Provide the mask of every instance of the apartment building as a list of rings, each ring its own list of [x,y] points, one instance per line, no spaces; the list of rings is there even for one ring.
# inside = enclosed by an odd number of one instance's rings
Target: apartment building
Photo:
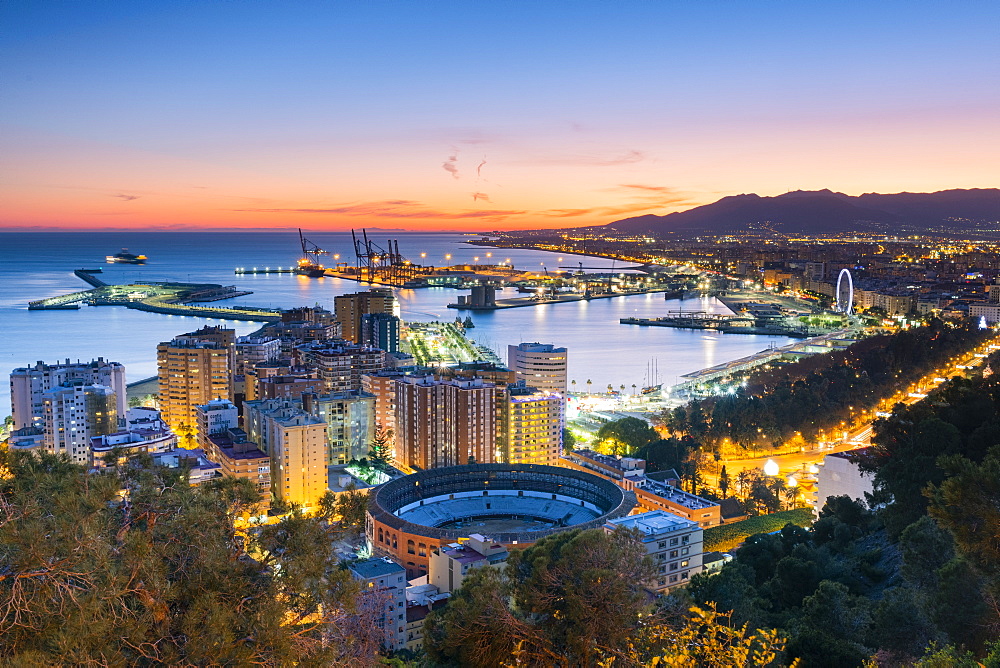
[[[323,392],[340,392],[361,389],[361,376],[371,374],[385,368],[385,352],[378,348],[341,341],[305,343],[297,347],[297,352],[303,364],[313,368],[323,384]]]
[[[44,447],[48,452],[67,455],[76,463],[89,465],[91,458],[91,439],[98,436],[113,434],[118,431],[117,397],[113,389],[105,386],[88,384],[82,379],[75,379],[42,393],[43,415],[42,427]]]
[[[334,300],[334,316],[341,328],[341,338],[354,343],[362,343],[362,317],[367,314],[393,314],[395,301],[392,290],[388,288],[374,288],[366,292],[336,296]]]
[[[327,394],[302,394],[303,410],[318,418],[326,424],[327,452],[327,462],[331,465],[343,465],[352,460],[366,457],[370,448],[370,443],[375,427],[375,396],[361,391],[347,391]]]
[[[49,364],[39,361],[33,366],[14,369],[10,375],[10,382],[13,428],[18,429],[33,426],[41,428],[44,417],[44,393],[71,381],[82,380],[87,385],[96,385],[108,387],[114,392],[116,400],[116,411],[118,415],[124,415],[127,407],[125,369],[122,363],[106,361],[102,356],[93,361],[72,363],[67,358],[63,364]]]
[[[644,585],[650,590],[658,594],[663,594],[689,583],[691,578],[702,571],[703,543],[703,529],[696,523],[664,511],[657,510],[611,520],[604,526],[607,532],[625,529],[637,530],[640,534],[642,542],[656,569],[654,577]]]
[[[244,402],[244,422],[248,440],[256,444],[260,450],[270,457],[272,494],[275,498],[284,502],[297,504],[307,511],[315,509],[328,484],[326,422],[302,410],[300,402],[286,399],[271,399]]]
[[[184,437],[196,438],[197,428],[195,407],[219,398],[232,399],[232,387],[230,362],[235,352],[224,343],[225,336],[216,336],[221,342],[198,339],[194,334],[181,336],[169,342],[160,343],[157,348],[157,356],[160,405],[164,419],[173,431]]]
[[[402,466],[413,469],[424,469],[470,463],[491,463],[496,461],[496,420],[495,385],[478,378],[465,380],[439,380],[431,376],[408,376],[396,380],[396,396],[395,415],[397,460]]]
[[[540,390],[565,394],[567,390],[567,349],[549,344],[533,343],[522,343],[508,346],[508,367],[515,372],[517,380],[524,382],[526,386]]]
[[[375,613],[375,623],[378,629],[384,632],[382,644],[388,650],[394,651],[406,648],[406,590],[407,582],[404,568],[387,558],[372,558],[352,563],[348,567],[354,579],[361,583],[361,590],[358,603],[361,610],[369,608]]]
[[[528,388],[520,383],[506,387],[498,427],[500,457],[503,463],[518,464],[544,464],[557,465],[562,451],[562,426],[564,422],[564,397],[559,393]]]

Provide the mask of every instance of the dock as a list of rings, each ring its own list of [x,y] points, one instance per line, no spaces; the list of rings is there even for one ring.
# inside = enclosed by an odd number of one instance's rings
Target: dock
[[[551,304],[557,304],[570,302],[587,301],[666,292],[670,288],[651,288],[653,289],[596,294],[589,294],[569,293],[548,297],[540,298],[534,295],[530,296],[497,300],[491,303],[481,305],[465,303],[458,303],[448,304],[447,307],[459,310],[482,311],[488,311]]]
[[[275,268],[266,267],[262,268],[254,267],[249,269],[240,267],[234,270],[234,275],[253,275],[276,274],[294,274],[296,270],[292,267],[286,268],[281,267]]]
[[[767,327],[755,326],[753,318],[730,317],[713,314],[704,314],[703,317],[681,317],[639,318],[629,317],[620,319],[620,323],[633,325],[719,331],[725,333],[783,336],[793,338],[806,338],[811,335],[804,330],[779,327]]]
[[[76,310],[84,303],[93,306],[122,306],[131,309],[173,315],[183,315],[228,320],[267,322],[280,320],[280,310],[274,309],[237,306],[218,307],[199,305],[203,303],[222,300],[253,294],[251,291],[241,291],[232,286],[209,284],[162,282],[152,282],[117,285],[108,284],[94,276],[94,272],[82,269],[74,271],[74,274],[94,287],[90,289],[50,298],[29,302],[28,310]]]

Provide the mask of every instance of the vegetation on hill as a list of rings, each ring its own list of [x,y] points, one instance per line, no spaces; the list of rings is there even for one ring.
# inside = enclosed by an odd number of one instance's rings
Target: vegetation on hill
[[[829,500],[811,531],[787,525],[779,534],[752,536],[717,576],[695,578],[689,589],[695,604],[713,604],[731,614],[734,622],[756,628],[775,628],[788,637],[787,658],[800,658],[807,666],[938,666],[967,665],[1000,666],[1000,524],[1000,378],[991,376],[972,380],[956,379],[913,406],[898,405],[892,416],[877,423],[873,447],[866,452],[860,466],[874,475],[873,510],[843,496]]]
[[[473,570],[445,608],[430,614],[425,625],[425,646],[432,665],[491,668],[516,665],[569,667],[706,666],[777,666],[784,642],[774,631],[750,632],[733,624],[727,615],[719,614],[709,606],[689,610],[652,606],[639,584],[653,576],[654,570],[643,546],[634,534],[622,530],[609,535],[600,530],[574,531],[549,536],[523,551],[514,551],[503,570],[486,567]]]
[[[814,442],[821,432],[830,432],[851,421],[852,415],[871,408],[920,378],[947,363],[953,356],[967,352],[991,335],[971,321],[956,327],[933,319],[928,325],[861,340],[846,349],[811,357],[753,376],[748,385],[733,394],[690,403],[665,415],[666,426],[674,432],[687,435],[715,453],[727,442],[752,451],[778,446],[798,438]]]

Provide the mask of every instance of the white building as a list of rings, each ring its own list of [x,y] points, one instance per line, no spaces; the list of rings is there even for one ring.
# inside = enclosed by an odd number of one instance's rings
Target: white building
[[[117,395],[110,387],[86,383],[80,379],[67,382],[42,394],[44,447],[51,453],[68,455],[76,463],[89,465],[91,454],[91,438],[98,436],[112,434],[118,431]]]
[[[51,365],[38,361],[34,366],[14,369],[10,375],[13,428],[18,429],[30,426],[40,427],[44,417],[43,394],[70,381],[81,380],[88,385],[99,385],[109,387],[115,394],[117,415],[124,415],[127,407],[125,368],[121,363],[107,361],[100,357],[98,359],[85,363],[77,362],[72,364],[68,358],[63,364]]]
[[[540,390],[565,394],[567,390],[567,349],[549,344],[533,343],[522,343],[508,346],[508,367],[515,372],[515,379],[524,381],[527,386]]]
[[[1000,304],[969,304],[969,315],[977,319],[985,317],[987,323],[992,325],[1000,322]]]
[[[382,608],[382,614],[376,614],[375,623],[384,633],[383,643],[386,649],[394,651],[406,648],[406,587],[405,568],[387,558],[373,558],[353,563],[349,567],[353,577],[362,583],[362,590],[359,596],[359,607],[377,605]]]
[[[450,593],[460,588],[465,578],[472,569],[488,566],[502,568],[510,554],[505,546],[478,533],[474,533],[461,543],[454,543],[433,549],[429,556],[428,582],[440,591]]]
[[[818,516],[829,497],[846,496],[864,503],[866,499],[865,494],[873,493],[872,475],[862,473],[857,464],[851,461],[850,456],[863,451],[862,449],[849,452],[834,453],[825,456],[819,468],[814,503],[814,513]]]
[[[236,356],[236,362],[235,373],[239,375],[245,374],[247,370],[253,369],[256,364],[275,361],[281,356],[281,342],[279,338],[273,336],[251,337],[238,337],[235,344]]]
[[[646,583],[647,588],[659,594],[666,593],[673,589],[687,584],[693,576],[702,571],[703,542],[703,530],[697,523],[666,512],[658,510],[611,520],[604,527],[609,532],[623,528],[638,530],[642,535],[642,541],[656,568],[656,573],[652,581]]]
[[[223,433],[231,429],[239,427],[238,409],[230,400],[220,398],[212,400],[205,404],[195,406],[194,410],[197,429],[199,446],[209,452],[211,451],[209,435]]]

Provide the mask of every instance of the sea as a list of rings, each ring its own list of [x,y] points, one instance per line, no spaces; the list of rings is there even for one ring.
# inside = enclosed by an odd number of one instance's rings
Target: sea
[[[224,324],[243,336],[257,330],[261,324],[149,313],[114,306],[82,307],[78,310],[28,311],[28,302],[90,288],[72,272],[81,268],[101,268],[104,282],[176,281],[229,284],[254,294],[214,303],[284,308],[319,305],[332,310],[334,297],[368,288],[353,281],[327,277],[315,279],[287,274],[237,275],[236,268],[289,267],[301,256],[297,231],[171,232],[0,232],[0,373],[5,377],[15,368],[42,362],[87,361],[100,357],[125,364],[129,383],[156,375],[156,344],[202,326]],[[507,358],[507,345],[523,342],[549,343],[568,348],[569,376],[577,390],[614,388],[676,383],[685,374],[791,342],[784,337],[724,334],[703,331],[619,324],[622,317],[658,317],[670,310],[729,312],[716,298],[665,300],[661,293],[472,313],[447,308],[463,291],[447,288],[395,289],[400,317],[405,321],[450,321],[470,314],[475,325],[468,336]],[[533,250],[492,248],[468,243],[477,237],[451,233],[432,234],[379,231],[370,235],[382,248],[395,239],[403,256],[416,263],[437,265],[506,262],[523,269],[621,271],[624,263],[606,259]],[[323,263],[355,260],[350,233],[307,232],[309,239],[332,254]],[[104,258],[125,249],[149,257],[145,266],[106,264]],[[10,413],[9,383],[0,383],[0,417]],[[504,290],[497,297],[517,296],[513,290]]]

